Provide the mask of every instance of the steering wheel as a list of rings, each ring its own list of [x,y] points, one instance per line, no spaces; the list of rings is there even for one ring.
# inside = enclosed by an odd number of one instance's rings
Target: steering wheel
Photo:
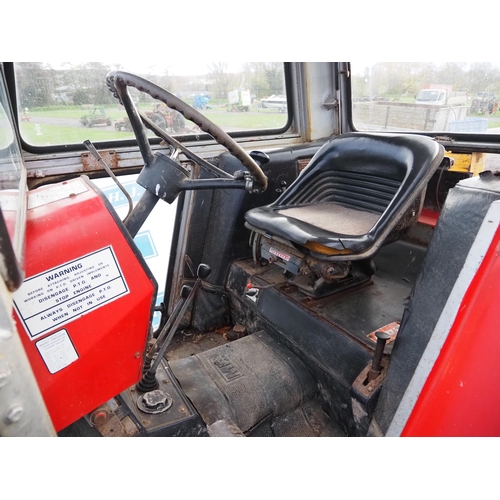
[[[108,87],[125,108],[138,143],[145,166],[137,181],[158,198],[162,198],[169,202],[173,201],[180,191],[187,189],[200,189],[218,187],[228,187],[243,188],[255,193],[264,191],[267,187],[268,181],[259,164],[267,163],[264,153],[252,153],[253,158],[233,139],[219,127],[198,111],[171,93],[148,80],[130,73],[119,71],[111,71],[106,78]],[[209,134],[241,162],[248,172],[236,172],[234,176],[218,168],[202,158],[175,139],[137,109],[128,91],[128,87],[133,87],[164,103],[170,108],[179,112],[188,120],[192,121],[203,131]],[[188,158],[211,172],[220,179],[211,180],[202,179],[190,180],[188,171],[176,160],[180,151]],[[160,152],[152,153],[144,125],[172,146],[170,157]]]

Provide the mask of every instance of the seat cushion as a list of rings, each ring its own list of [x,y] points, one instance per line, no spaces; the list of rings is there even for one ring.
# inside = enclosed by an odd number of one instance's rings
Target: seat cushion
[[[345,207],[337,203],[331,202],[324,202],[322,203],[299,207],[286,208],[277,211],[279,214],[299,220],[312,225],[320,229],[345,235],[358,236],[367,233],[375,224],[380,217],[377,213]]]

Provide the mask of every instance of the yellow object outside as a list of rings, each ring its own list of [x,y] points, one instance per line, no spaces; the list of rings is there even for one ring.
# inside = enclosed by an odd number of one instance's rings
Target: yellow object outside
[[[446,156],[448,156],[454,159],[454,164],[449,171],[469,172],[476,176],[484,170],[485,163],[486,159],[486,154],[479,152],[474,152],[470,154],[460,153],[456,153],[446,152]]]

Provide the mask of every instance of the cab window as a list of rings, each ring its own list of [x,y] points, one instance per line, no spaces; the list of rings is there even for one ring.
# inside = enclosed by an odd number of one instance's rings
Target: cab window
[[[407,131],[485,134],[497,134],[500,130],[500,113],[498,109],[498,100],[500,96],[500,63],[488,62],[471,63],[465,62],[446,62],[442,63],[424,62],[382,62],[362,63],[352,62],[351,66],[352,74],[352,119],[354,127],[359,130],[390,131],[402,132]]]
[[[135,138],[124,109],[106,86],[105,79],[108,72],[117,69],[137,74],[165,88],[204,114],[211,120],[229,133],[252,135],[257,131],[279,131],[285,129],[289,120],[285,81],[284,64],[276,62],[238,63],[211,62],[201,63],[197,61],[187,65],[170,66],[163,64],[92,63],[16,63],[17,101],[21,135],[25,144],[37,147],[73,144],[80,144],[88,138],[93,142],[105,142]],[[135,105],[158,125],[172,135],[187,136],[199,134],[199,129],[177,112],[156,101],[146,94],[130,89]]]

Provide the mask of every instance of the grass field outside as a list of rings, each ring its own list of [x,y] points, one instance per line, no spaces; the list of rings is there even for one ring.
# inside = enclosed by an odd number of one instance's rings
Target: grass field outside
[[[126,117],[126,113],[122,106],[116,105],[103,106],[105,113],[111,120],[111,126],[97,125],[90,128],[81,124],[80,119],[91,112],[94,106],[72,106],[52,108],[34,109],[21,113],[20,127],[22,136],[27,143],[37,146],[59,145],[80,143],[88,139],[94,142],[130,139],[134,137],[133,133],[129,131],[115,131],[116,122]],[[276,109],[268,109],[252,106],[248,112],[231,112],[226,106],[212,104],[209,108],[201,111],[205,116],[226,131],[261,130],[279,129],[285,125],[287,120],[287,115],[279,113]],[[491,115],[467,115],[472,118],[488,118],[488,129],[500,129],[500,110]],[[139,109],[146,112],[152,111],[152,103],[139,103]],[[192,128],[195,134],[198,130],[194,125],[187,121],[187,127]]]
[[[83,116],[90,114],[93,107],[70,106],[63,108],[52,109],[48,108],[28,110],[21,113],[20,129],[22,135],[26,142],[35,146],[42,146],[80,143],[88,139],[94,142],[134,138],[133,133],[129,131],[115,131],[115,122],[128,116],[122,106],[103,106],[105,113],[112,121],[111,126],[101,125],[96,125],[92,127],[86,127],[79,122]],[[208,119],[227,131],[279,129],[285,125],[288,116],[273,109],[265,109],[253,107],[247,112],[229,112],[227,107],[220,106],[214,107],[201,111]],[[152,103],[142,103],[138,106],[141,111],[152,111]],[[187,122],[186,127],[195,129],[194,124]]]

